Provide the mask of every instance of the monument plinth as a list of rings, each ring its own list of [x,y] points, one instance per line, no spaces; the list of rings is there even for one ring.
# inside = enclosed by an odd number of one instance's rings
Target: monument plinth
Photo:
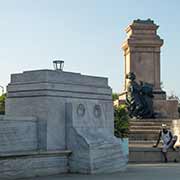
[[[35,70],[11,75],[11,81],[8,86],[6,106],[6,116],[0,116],[0,140],[2,147],[0,150],[0,169],[1,167],[0,177],[3,179],[7,178],[12,179],[47,175],[70,172],[77,173],[108,173],[125,170],[127,162],[126,156],[123,152],[121,141],[114,136],[114,123],[113,112],[112,91],[108,84],[107,78],[82,75],[79,73],[66,72],[57,70]]]
[[[153,105],[154,111],[162,117],[166,117],[171,118],[171,117],[176,118],[178,117],[177,106],[178,105],[177,101],[171,100],[166,100],[166,92],[162,90],[161,85],[160,57],[161,47],[163,45],[163,41],[156,32],[159,26],[155,24],[153,20],[147,19],[149,20],[134,20],[132,24],[129,25],[126,29],[127,36],[126,40],[122,43],[122,48],[124,52],[124,66],[125,64],[124,71],[124,88],[122,92],[119,97],[119,103],[124,102],[127,90],[128,81],[129,81],[126,77],[127,73],[133,72],[136,76],[137,83],[144,82],[153,85],[153,94],[154,96],[153,101]]]

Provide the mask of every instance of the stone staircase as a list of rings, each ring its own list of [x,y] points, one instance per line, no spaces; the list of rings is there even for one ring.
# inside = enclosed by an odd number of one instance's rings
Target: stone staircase
[[[142,163],[155,162],[159,163],[164,161],[161,151],[161,149],[162,143],[159,144],[158,148],[154,148],[152,147],[157,141],[158,136],[160,129],[161,131],[161,126],[163,123],[167,124],[167,128],[171,129],[172,124],[172,120],[170,119],[131,119],[130,123],[129,144],[129,152],[130,150],[129,157],[129,162],[136,163]],[[178,149],[176,152],[171,151],[171,149],[168,153],[168,160],[171,162],[179,162],[180,160],[180,153]]]

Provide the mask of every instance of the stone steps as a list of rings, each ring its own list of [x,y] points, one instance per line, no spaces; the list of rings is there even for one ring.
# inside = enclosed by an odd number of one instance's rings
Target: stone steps
[[[161,122],[130,122],[130,126],[138,126],[136,125],[141,126],[155,126],[162,127],[160,126],[164,123]],[[171,126],[171,122],[165,122],[163,122],[168,125],[166,126]]]
[[[129,140],[130,145],[131,144],[155,144],[153,143],[149,143],[149,141],[153,142],[157,141],[158,136],[160,129],[161,131],[161,126],[163,123],[167,124],[167,127],[170,128],[171,128],[172,120],[170,119],[131,119],[130,122]],[[138,143],[137,142],[138,140]]]
[[[140,122],[151,123],[155,122],[153,123],[170,123],[171,121],[171,119],[158,119],[160,120],[156,119],[135,119],[137,120],[131,119],[130,122]]]
[[[155,130],[147,129],[149,130],[145,129],[147,130],[135,129],[137,130],[130,130],[129,137],[130,138],[130,142],[133,140],[146,141],[155,140],[153,141],[157,140],[159,132],[159,130]]]
[[[134,163],[160,163],[165,161],[161,152],[162,143],[160,143],[158,148],[154,148],[151,146],[157,142],[159,131],[161,130],[161,126],[163,123],[167,124],[167,128],[171,128],[172,122],[172,120],[168,119],[136,119],[138,120],[132,119],[130,122],[129,143],[129,162]],[[169,162],[180,162],[180,151],[175,152],[171,150],[167,154]]]
[[[140,130],[138,129],[143,130],[158,130],[159,131],[160,130],[160,126],[155,125],[157,126],[141,126],[135,125],[131,125],[130,131],[135,130]]]
[[[129,140],[129,146],[138,145],[147,145],[151,146],[157,142],[156,140],[151,140],[147,141],[143,140]],[[162,144],[161,142],[160,144]]]
[[[165,118],[161,118],[147,119],[139,119],[133,118],[129,121],[132,122],[170,122],[173,120],[171,119]]]
[[[148,134],[145,135],[139,134],[140,135],[136,134],[134,136],[132,135],[128,137],[132,140],[129,142],[138,141],[153,141],[157,140],[158,136],[159,135],[154,134],[150,134],[152,135]]]
[[[155,133],[159,133],[160,130],[148,129],[137,129],[133,130],[135,129],[130,129],[130,133],[134,133],[132,134],[137,133],[142,133],[146,134],[153,133],[154,134]]]

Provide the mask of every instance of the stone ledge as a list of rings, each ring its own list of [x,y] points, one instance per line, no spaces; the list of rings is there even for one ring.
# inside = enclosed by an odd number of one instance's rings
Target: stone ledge
[[[61,71],[50,70],[44,69],[45,70],[40,70],[26,71],[22,73],[14,74],[11,75],[11,84],[31,83],[40,82],[66,83],[71,84],[80,84],[92,86],[98,86],[96,85],[103,87],[105,86],[106,87],[108,83],[108,79],[104,77],[100,77],[85,75],[81,75],[80,73],[76,73]]]
[[[46,176],[58,174],[62,173],[66,173],[69,171],[67,154],[69,154],[69,151],[54,151],[50,152],[25,152],[18,155],[19,154],[9,154],[9,156],[4,154],[4,157],[0,157],[0,178],[1,180],[12,179],[28,178],[32,177],[33,178],[39,176]]]
[[[66,155],[67,156],[71,154],[73,152],[69,150],[61,150],[59,151],[30,151],[14,152],[0,153],[0,159],[7,158],[20,157],[35,156],[47,156],[47,155],[49,156],[53,155],[62,156]]]
[[[161,148],[142,147],[130,147],[129,160],[130,163],[159,163],[164,162],[164,160],[163,156],[161,152]],[[180,162],[180,150],[175,151],[171,150],[169,150],[167,154],[168,160],[168,162]]]
[[[146,152],[161,152],[161,148],[160,147],[156,148],[150,147],[131,147],[130,150],[132,152],[143,152],[141,151]]]
[[[0,115],[0,121],[15,121],[13,122],[18,121],[22,121],[29,122],[27,121],[33,122],[31,121],[37,122],[37,117],[31,116],[14,116],[4,115]]]

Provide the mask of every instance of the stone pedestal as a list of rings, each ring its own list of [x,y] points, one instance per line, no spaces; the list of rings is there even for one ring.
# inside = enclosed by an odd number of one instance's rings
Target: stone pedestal
[[[33,141],[32,147],[26,148],[27,151],[33,148],[33,151],[42,152],[64,152],[68,151],[62,158],[64,162],[57,158],[58,154],[53,154],[55,161],[59,161],[55,164],[65,166],[60,168],[67,172],[68,168],[70,172],[87,173],[107,173],[125,170],[127,162],[122,150],[121,145],[118,139],[114,137],[114,121],[113,112],[112,91],[108,84],[108,79],[99,77],[87,76],[76,73],[48,70],[39,70],[35,71],[29,71],[18,74],[13,74],[11,77],[11,81],[8,87],[6,106],[6,115],[13,117],[20,116],[29,117],[34,117],[37,121],[32,124],[25,118],[22,125],[16,124],[16,128],[23,128],[28,131],[29,126],[29,131],[26,135],[26,142]],[[58,172],[53,167],[48,173]],[[48,166],[48,161],[53,161],[52,157],[44,163]],[[25,171],[21,166],[17,173],[21,170]],[[22,147],[21,140],[18,145]],[[11,135],[7,133],[7,139]],[[36,164],[41,168],[42,164]],[[68,159],[69,152],[72,152]],[[6,125],[10,127],[10,122]],[[30,164],[30,169],[34,169]],[[1,128],[0,130],[0,139],[1,137]],[[3,169],[3,164],[0,168]]]
[[[103,78],[88,76],[84,76],[80,74],[76,73],[65,72],[50,70],[38,70],[36,71],[28,71],[21,74],[13,74],[11,77],[11,82],[8,86],[8,89],[6,105],[6,114],[12,116],[34,116],[38,118],[38,128],[39,148],[45,150],[57,150],[66,148],[65,137],[65,127],[66,123],[65,114],[65,105],[67,102],[71,102],[75,100],[79,102],[79,105],[86,98],[91,104],[91,101],[95,101],[95,104],[100,105],[101,103],[104,109],[103,114],[106,118],[104,124],[109,123],[108,127],[113,133],[113,109],[112,104],[111,89],[108,85],[107,79]]]
[[[122,151],[121,141],[114,137],[112,130],[112,122],[108,121],[104,115],[112,112],[109,106],[107,110],[108,104],[98,104],[94,101],[81,100],[81,105],[79,101],[74,101],[66,104],[67,124],[67,149],[73,149],[73,152],[69,159],[70,171],[74,173],[78,172],[81,173],[105,173],[121,171],[125,169],[127,161],[125,156]]]
[[[179,118],[178,107],[178,101],[176,100],[159,100],[155,99],[153,102],[153,106],[154,110],[158,115],[159,117],[164,118],[168,118],[175,119]]]

